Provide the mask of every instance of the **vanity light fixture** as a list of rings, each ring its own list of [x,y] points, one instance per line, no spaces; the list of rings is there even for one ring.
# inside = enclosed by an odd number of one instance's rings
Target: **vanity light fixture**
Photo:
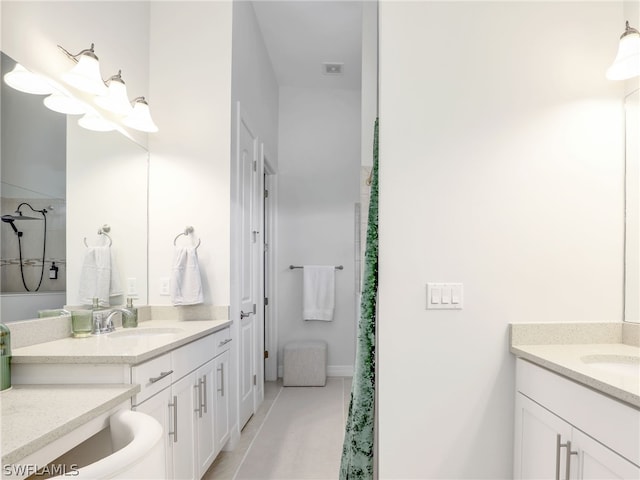
[[[72,60],[77,63],[70,71],[62,75],[62,79],[70,85],[84,92],[96,95],[105,95],[108,90],[100,74],[99,61],[94,51],[94,44],[92,43],[90,49],[85,49],[74,55],[59,45],[57,46]]]
[[[43,102],[45,106],[51,110],[59,113],[75,115],[87,113],[87,108],[84,103],[72,97],[59,92],[56,92],[44,98]]]
[[[620,38],[618,50],[616,57],[613,63],[607,71],[606,76],[609,80],[625,80],[636,76],[640,76],[640,33],[637,29],[630,27],[629,23],[627,20],[625,31]]]
[[[12,71],[9,72],[4,75],[4,80],[6,84],[15,89],[22,92],[32,94],[51,94],[54,90],[50,84],[41,76],[30,71],[20,64],[17,63]]]
[[[144,97],[138,97],[133,100],[133,110],[123,121],[124,125],[133,129],[150,133],[158,132],[158,127],[152,120],[148,104]]]
[[[101,107],[113,113],[120,115],[128,115],[132,113],[132,107],[128,100],[126,87],[121,75],[121,70],[119,70],[117,74],[112,76],[107,80],[108,86],[108,91],[106,96],[99,96],[95,98],[95,103]]]
[[[89,130],[100,132],[107,132],[115,130],[116,126],[111,122],[107,120],[100,115],[96,112],[91,111],[86,113],[78,120],[78,124],[82,127]]]

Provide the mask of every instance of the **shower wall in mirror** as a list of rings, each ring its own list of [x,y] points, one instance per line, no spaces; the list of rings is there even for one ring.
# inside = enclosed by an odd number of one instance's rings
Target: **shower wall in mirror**
[[[625,248],[625,321],[640,322],[640,90],[636,90],[625,99],[626,139],[626,169],[625,173],[626,177]]]
[[[65,201],[66,179],[66,118],[45,108],[42,103],[42,96],[31,95],[14,90],[1,81],[1,154],[0,214],[2,218],[0,225],[0,293],[2,297],[2,321],[35,316],[38,309],[59,308],[65,303],[66,277],[66,206]],[[1,52],[0,76],[14,68],[15,61]]]

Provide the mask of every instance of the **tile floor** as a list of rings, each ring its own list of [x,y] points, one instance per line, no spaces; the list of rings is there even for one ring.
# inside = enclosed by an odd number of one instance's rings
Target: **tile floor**
[[[234,451],[220,453],[212,466],[202,480],[224,479],[231,480],[258,479],[270,480],[338,479],[344,429],[351,390],[351,377],[329,377],[325,387],[282,387],[282,382],[265,382],[265,400],[243,430],[239,444]]]

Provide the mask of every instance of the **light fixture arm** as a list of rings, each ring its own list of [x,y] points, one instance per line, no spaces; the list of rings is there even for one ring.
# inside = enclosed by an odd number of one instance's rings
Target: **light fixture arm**
[[[133,105],[135,105],[135,103],[142,103],[146,105],[148,105],[148,103],[143,95],[135,98],[131,101],[132,106]]]
[[[621,39],[628,35],[633,34],[640,34],[640,30],[639,32],[636,28],[630,27],[629,22],[630,21],[626,21],[625,32],[624,31],[620,38]]]
[[[112,81],[115,81],[120,83],[125,84],[124,80],[122,78],[121,73],[121,69],[119,69],[117,74],[113,75],[103,82],[107,85]]]
[[[94,43],[91,43],[90,49],[85,49],[76,54],[72,54],[63,47],[61,45],[57,45],[59,49],[60,49],[72,60],[76,63],[78,63],[78,57],[82,55],[86,55],[96,60],[99,60],[94,51]]]

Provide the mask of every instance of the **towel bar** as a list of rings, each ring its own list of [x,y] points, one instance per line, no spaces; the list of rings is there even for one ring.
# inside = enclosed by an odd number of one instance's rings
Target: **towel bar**
[[[300,269],[304,268],[304,266],[289,265],[289,269]],[[342,270],[344,269],[343,265],[339,265],[334,267],[337,270]]]

